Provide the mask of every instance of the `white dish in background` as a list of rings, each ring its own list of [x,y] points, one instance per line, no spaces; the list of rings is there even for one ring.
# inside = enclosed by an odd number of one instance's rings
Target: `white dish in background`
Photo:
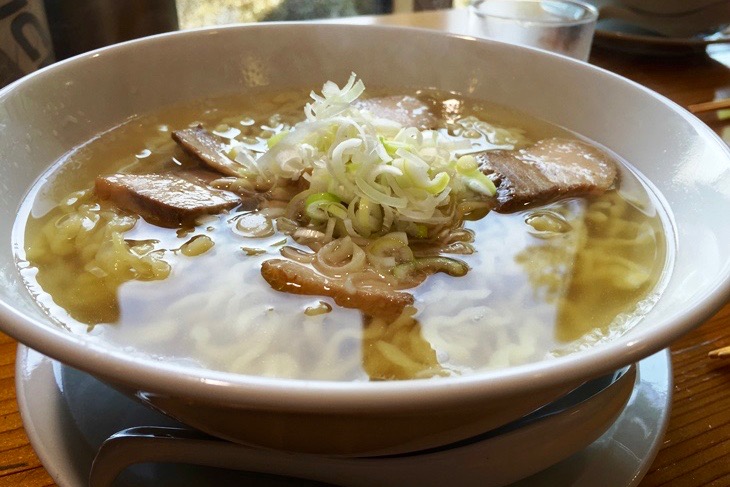
[[[101,443],[110,435],[122,429],[135,426],[179,426],[179,424],[138,404],[86,374],[67,367],[39,353],[21,345],[18,350],[16,365],[16,387],[22,418],[31,443],[47,470],[60,487],[80,487],[86,484],[92,460]],[[658,450],[667,424],[671,400],[671,365],[668,351],[662,351],[638,363],[636,383],[626,407],[613,425],[600,438],[578,453],[538,474],[516,483],[511,487],[634,487],[646,473]],[[144,464],[130,468],[115,482],[115,487],[218,485],[281,486],[320,486],[325,484],[275,476],[184,465],[160,465]],[[456,452],[447,469],[455,485],[459,485],[458,477],[460,456]],[[521,462],[513,462],[518,469]]]
[[[707,47],[714,44],[721,44],[730,43],[730,27],[724,31],[709,35],[684,38],[680,37],[666,37],[657,35],[612,19],[599,19],[594,37],[594,45],[622,51],[634,54],[672,56],[679,56],[704,53]]]
[[[717,32],[730,25],[730,2],[726,0],[678,0],[673,2],[665,0],[590,0],[600,10],[600,18],[609,19],[616,19],[639,28],[645,29],[662,36],[673,38],[688,38]]]

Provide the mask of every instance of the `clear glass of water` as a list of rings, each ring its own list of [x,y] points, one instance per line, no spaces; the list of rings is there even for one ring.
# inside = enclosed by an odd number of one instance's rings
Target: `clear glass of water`
[[[472,0],[470,4],[470,19],[469,31],[471,35],[539,48],[559,53],[584,61],[588,59],[599,11],[594,6],[577,0]]]

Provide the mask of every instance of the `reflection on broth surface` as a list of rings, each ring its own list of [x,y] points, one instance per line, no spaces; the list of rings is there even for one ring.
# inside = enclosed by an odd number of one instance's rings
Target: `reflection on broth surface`
[[[115,174],[198,174],[200,163],[171,139],[171,133],[200,125],[225,141],[222,153],[243,165],[270,164],[261,154],[283,154],[302,129],[305,92],[259,93],[255,96],[208,100],[133,119],[74,150],[36,184],[27,199],[14,238],[21,241],[20,270],[31,292],[53,320],[72,330],[146,356],[246,374],[322,380],[381,380],[445,376],[536,361],[589,346],[623,332],[638,321],[655,299],[668,254],[661,209],[642,181],[621,164],[619,186],[600,195],[572,196],[511,213],[490,212],[492,197],[483,192],[484,176],[470,168],[473,161],[452,154],[498,149],[515,150],[549,137],[576,137],[564,130],[493,105],[445,93],[415,92],[411,96],[428,104],[440,134],[452,147],[447,177],[427,171],[422,194],[438,195],[450,183],[436,214],[457,214],[456,222],[389,216],[392,210],[361,197],[350,201],[333,186],[317,191],[319,173],[309,167],[283,183],[283,172],[268,180],[220,174],[204,186],[239,194],[242,204],[231,210],[159,227],[120,207],[117,200],[101,199],[93,178]],[[406,158],[396,136],[380,136],[384,158]],[[347,172],[355,171],[357,146],[346,137]],[[308,273],[327,282],[314,290],[306,290]],[[389,195],[398,209],[399,186]],[[438,145],[419,154],[445,153]],[[278,283],[278,274],[290,274],[288,283]],[[386,229],[372,229],[371,221]]]

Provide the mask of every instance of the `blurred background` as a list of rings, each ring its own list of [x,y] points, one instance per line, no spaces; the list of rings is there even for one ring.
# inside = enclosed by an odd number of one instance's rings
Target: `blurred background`
[[[122,0],[0,0],[0,88],[35,70],[57,61],[100,47],[149,35],[181,29],[246,22],[309,20],[429,10],[466,6],[469,0]]]
[[[177,0],[178,15],[180,20],[180,27],[184,29],[217,23],[315,19],[414,11],[466,6],[469,0],[316,0],[312,1],[302,0],[215,0],[204,2],[193,0]]]
[[[45,7],[56,59],[60,60],[75,54],[116,42],[167,31],[244,22],[308,20],[436,9],[467,5],[468,0],[205,0],[72,0],[43,0]]]

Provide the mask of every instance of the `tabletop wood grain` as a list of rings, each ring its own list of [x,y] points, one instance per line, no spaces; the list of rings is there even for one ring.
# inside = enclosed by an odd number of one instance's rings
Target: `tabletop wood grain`
[[[660,451],[639,487],[678,486],[683,487],[730,486],[730,360],[709,359],[707,355],[711,350],[730,345],[730,304],[727,304],[711,319],[673,344],[671,348],[674,382],[673,404],[667,433]],[[645,57],[625,54],[605,48],[594,48],[590,62],[632,79],[664,95],[683,106],[722,98],[730,96],[730,44],[713,46],[709,54],[681,57]],[[0,334],[0,487],[22,486],[33,487],[56,485],[36,456],[24,431],[15,395],[14,376],[16,344],[13,339]],[[447,11],[352,19],[358,23],[394,24],[457,31],[464,26],[464,11]],[[730,115],[722,112],[711,112],[699,117],[730,142]]]

